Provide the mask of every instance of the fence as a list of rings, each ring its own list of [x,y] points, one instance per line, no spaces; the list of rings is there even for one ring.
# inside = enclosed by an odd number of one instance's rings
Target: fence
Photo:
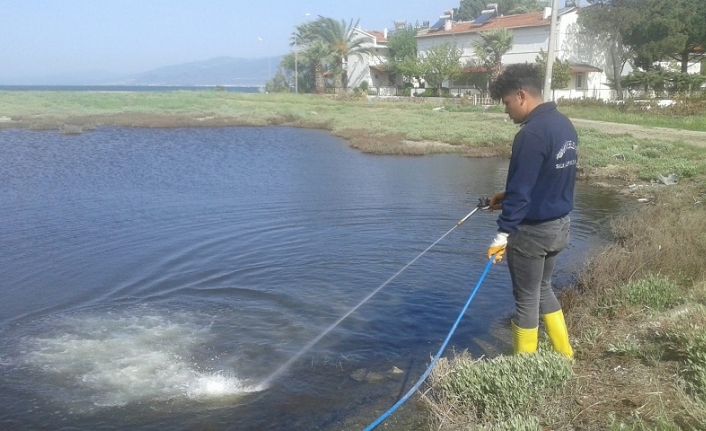
[[[419,102],[427,101],[432,102],[444,101],[444,103],[467,103],[473,105],[494,105],[498,103],[487,95],[481,94],[476,90],[465,88],[452,88],[448,89],[448,95],[441,97],[421,97],[425,92],[425,88],[414,88],[402,89],[392,86],[387,87],[372,87],[368,88],[367,95],[371,97],[400,97],[405,98],[410,97]],[[349,95],[353,94],[353,89],[345,88],[325,87],[325,94],[334,95]]]

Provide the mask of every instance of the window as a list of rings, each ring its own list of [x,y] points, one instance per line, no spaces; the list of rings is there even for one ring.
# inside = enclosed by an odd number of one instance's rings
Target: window
[[[577,89],[581,89],[585,88],[585,73],[577,73],[575,77],[575,88]]]

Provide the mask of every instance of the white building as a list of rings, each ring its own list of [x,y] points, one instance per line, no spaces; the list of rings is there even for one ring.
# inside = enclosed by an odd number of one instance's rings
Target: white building
[[[387,66],[387,59],[388,49],[387,45],[388,35],[388,30],[378,31],[356,29],[357,36],[366,39],[364,46],[372,48],[375,54],[364,54],[360,57],[353,55],[348,57],[347,70],[347,89],[359,88],[363,82],[367,82],[368,88],[377,95],[396,95],[396,88],[401,82],[401,77],[389,72]]]
[[[417,52],[424,52],[433,46],[450,42],[463,51],[461,62],[465,64],[475,58],[473,47],[475,41],[482,41],[479,33],[502,28],[510,30],[514,36],[514,47],[501,58],[504,65],[520,63],[534,63],[541,50],[548,51],[551,16],[551,8],[545,8],[544,12],[538,12],[504,16],[498,14],[496,9],[486,12],[473,22],[454,22],[449,15],[445,15],[432,27],[418,34],[417,39]],[[606,85],[613,69],[607,48],[597,43],[595,39],[582,34],[577,23],[579,7],[571,6],[559,10],[555,43],[555,58],[569,61],[572,68],[572,77],[567,89],[554,91],[554,98],[590,98],[615,99],[615,92]],[[627,65],[622,74],[630,72]],[[454,83],[449,83],[452,88]]]

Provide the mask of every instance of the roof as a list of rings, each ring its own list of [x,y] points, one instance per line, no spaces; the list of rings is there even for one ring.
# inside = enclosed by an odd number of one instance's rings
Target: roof
[[[379,44],[383,43],[387,43],[388,39],[384,37],[384,33],[376,30],[364,30],[365,32],[366,33],[374,37]]]
[[[428,31],[417,36],[419,38],[450,35],[464,34],[482,32],[503,28],[511,29],[513,28],[536,27],[548,26],[552,23],[550,18],[544,18],[544,11],[521,14],[494,17],[480,25],[475,24],[471,21],[465,22],[456,22],[450,30],[441,29],[437,31]],[[559,16],[575,9],[572,6],[558,11]]]
[[[374,30],[364,30],[357,28],[354,30],[364,37],[366,36],[372,38],[375,44],[383,45],[387,44],[388,39],[384,37],[384,33],[380,31]]]
[[[389,72],[389,67],[388,65],[383,63],[384,64],[371,64],[368,66],[372,69],[378,70],[379,71],[385,73]]]
[[[589,64],[581,63],[571,63],[570,68],[571,66],[571,71],[575,73],[580,72],[602,72],[602,69],[596,67]]]

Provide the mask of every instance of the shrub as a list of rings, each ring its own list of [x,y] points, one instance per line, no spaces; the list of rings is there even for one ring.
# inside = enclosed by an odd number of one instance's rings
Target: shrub
[[[654,198],[657,204],[648,206],[630,215],[615,218],[612,223],[613,232],[618,242],[591,258],[579,278],[579,287],[585,292],[592,292],[599,298],[615,293],[622,293],[622,287],[641,279],[654,278],[646,285],[668,290],[669,282],[658,279],[666,277],[680,285],[706,279],[706,267],[703,263],[703,257],[706,253],[706,211],[703,205],[694,205],[695,201],[701,200],[701,191],[694,189],[683,189],[678,193],[674,193],[674,188],[656,189]],[[673,296],[649,298],[643,287],[633,284],[631,298],[638,298],[641,294],[645,300],[655,300],[674,301]],[[655,279],[654,274],[661,274]]]
[[[679,300],[679,289],[677,285],[666,277],[661,276],[649,275],[647,278],[631,282],[624,286],[623,290],[625,301],[631,305],[636,305],[645,306],[657,311],[664,311],[678,304]]]
[[[440,88],[442,89],[437,88],[427,87],[424,92],[421,96],[422,97],[450,97],[449,89],[447,88]]]
[[[519,416],[514,416],[507,420],[480,428],[478,431],[541,431],[542,429],[537,418],[532,416],[527,418]]]
[[[676,315],[665,329],[664,336],[670,343],[672,353],[681,359],[684,365],[682,369],[682,377],[687,390],[695,397],[701,401],[706,403],[706,308],[702,305],[692,305]]]
[[[440,390],[442,398],[453,399],[458,406],[474,411],[479,419],[506,420],[517,415],[527,414],[535,402],[540,402],[547,391],[562,388],[572,374],[571,363],[555,353],[545,351],[529,355],[509,356],[500,356],[490,360],[473,361],[469,360],[459,364],[439,382],[435,389]]]

